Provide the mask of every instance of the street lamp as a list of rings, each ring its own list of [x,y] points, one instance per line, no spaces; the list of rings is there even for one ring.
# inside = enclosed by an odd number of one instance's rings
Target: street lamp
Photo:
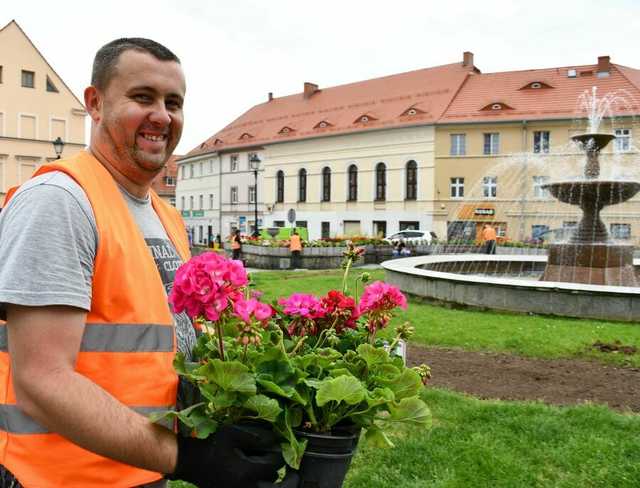
[[[59,135],[52,143],[54,147],[55,152],[57,156],[57,159],[60,159],[61,154],[63,150],[65,144]]]
[[[251,156],[249,160],[250,167],[254,173],[254,179],[255,183],[254,192],[254,228],[253,237],[259,237],[258,220],[258,198],[257,187],[258,169],[261,162],[258,156],[254,152]]]

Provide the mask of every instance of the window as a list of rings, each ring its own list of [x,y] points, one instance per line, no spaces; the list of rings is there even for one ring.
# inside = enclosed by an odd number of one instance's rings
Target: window
[[[190,205],[189,210],[194,210],[194,197],[192,196],[188,197],[190,198]]]
[[[238,202],[238,187],[236,186],[234,186],[230,188],[230,202],[233,204],[237,204]]]
[[[349,166],[348,173],[348,201],[357,201],[358,185],[358,171],[356,165],[353,164]]]
[[[534,138],[533,153],[549,153],[550,143],[550,131],[534,131]]]
[[[203,242],[204,232],[203,226],[199,224],[198,229],[198,242],[201,243]]]
[[[382,201],[386,200],[386,165],[381,162],[376,165],[376,201]]]
[[[483,178],[483,196],[486,198],[495,198],[497,195],[497,177],[493,176],[488,176]]]
[[[625,152],[631,150],[631,129],[619,128],[621,129],[615,129],[615,133],[616,137],[615,142],[615,152]]]
[[[321,237],[322,239],[326,239],[330,238],[330,222],[321,222]]]
[[[492,154],[499,154],[499,133],[484,133],[484,143],[483,154],[487,155]]]
[[[450,155],[466,155],[466,134],[450,134],[451,143],[450,150]]]
[[[186,167],[184,166],[180,166],[180,178],[182,179],[186,179]]]
[[[277,172],[276,179],[277,191],[276,202],[279,203],[283,203],[284,201],[284,172],[281,170]]]
[[[213,194],[209,194],[209,209],[213,209],[214,207],[214,196]]]
[[[324,167],[322,173],[322,202],[329,202],[331,199],[331,169],[328,167]]]
[[[451,198],[464,198],[464,177],[454,177],[450,179],[450,192]]]
[[[534,224],[533,226],[532,224],[532,229],[531,236],[533,240],[538,241],[542,241],[546,237],[545,232],[546,234],[549,230],[549,226],[548,225],[538,224]]]
[[[204,208],[204,195],[200,194],[199,197],[199,210],[203,210]]]
[[[193,164],[189,164],[189,178],[193,178],[194,176],[194,166]]]
[[[239,156],[236,154],[230,156],[230,171],[233,172],[238,170],[238,160]]]
[[[167,186],[175,186],[176,184],[176,180],[174,176],[165,176],[164,179],[164,184]]]
[[[49,92],[58,93],[58,90],[51,80],[47,74],[46,79],[46,91]]]
[[[256,201],[256,186],[254,185],[250,185],[248,188],[248,195],[249,203],[255,203]]]
[[[299,170],[298,177],[298,202],[306,202],[307,196],[307,171],[303,168]]]
[[[414,160],[409,160],[406,165],[406,189],[405,196],[406,200],[417,200],[417,164]]]
[[[387,225],[386,221],[373,221],[373,230],[374,236],[381,238],[382,238],[386,237],[387,231]]]
[[[204,161],[203,161],[199,163],[199,167],[198,176],[203,176],[204,174]]]
[[[31,71],[22,70],[21,82],[22,86],[22,87],[33,88],[35,87],[35,73]]]
[[[185,210],[185,196],[182,196],[181,199],[181,205],[180,209],[183,210]]]
[[[612,223],[610,226],[610,231],[612,238],[616,239],[627,240],[631,238],[631,228],[630,224]]]
[[[296,221],[295,225],[299,228],[308,228],[308,221],[304,220],[306,221]]]
[[[419,230],[421,224],[417,221],[400,221],[399,224],[399,229],[400,231],[407,230]]]
[[[274,220],[273,222],[273,226],[276,227],[285,227],[285,221],[279,220]]]
[[[176,205],[176,198],[173,196],[172,195],[169,199],[169,202],[171,206],[175,207]]]
[[[544,199],[549,198],[549,193],[547,189],[541,187],[549,182],[549,177],[545,176],[533,176],[533,182],[534,198]]]
[[[209,161],[209,174],[213,174],[214,172],[214,160],[212,159],[210,160]]]

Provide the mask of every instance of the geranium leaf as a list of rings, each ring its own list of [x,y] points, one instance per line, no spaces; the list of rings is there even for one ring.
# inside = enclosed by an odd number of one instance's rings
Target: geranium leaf
[[[369,443],[375,447],[394,447],[394,444],[380,428],[374,425],[366,429],[365,438],[365,442]]]
[[[425,403],[417,397],[407,398],[400,401],[399,405],[391,405],[389,410],[390,414],[389,421],[408,423],[425,426],[430,425],[431,419],[431,412]]]
[[[275,394],[282,397],[287,398],[296,402],[302,405],[306,405],[308,401],[300,395],[300,394],[293,386],[287,385],[279,385],[269,380],[262,378],[258,378],[256,381],[263,389],[267,391]]]
[[[317,392],[316,397],[317,406],[321,407],[330,401],[334,401],[338,403],[343,402],[350,405],[354,405],[362,401],[365,397],[366,390],[360,381],[356,377],[350,376],[342,376],[325,380]]]
[[[376,348],[369,344],[361,344],[357,349],[358,356],[367,363],[367,367],[371,368],[376,365],[386,363],[389,359],[389,355],[385,350],[380,348]]]
[[[277,400],[269,398],[264,395],[257,395],[247,399],[243,405],[244,407],[257,413],[256,418],[263,419],[272,423],[274,422],[282,410],[279,405]]]
[[[411,369],[405,369],[400,375],[395,378],[387,379],[378,382],[392,390],[397,401],[407,398],[416,396],[423,387],[421,379],[418,373]]]
[[[210,400],[214,411],[226,409],[231,407],[235,405],[238,397],[238,393],[231,391],[226,391],[222,390],[214,395]]]
[[[243,394],[252,395],[256,394],[256,386],[254,378],[246,366],[239,362],[235,361],[222,361],[217,358],[207,363],[206,368],[200,368],[205,370],[207,379],[216,384],[223,390],[236,391]]]
[[[307,443],[307,439],[300,441],[294,437],[291,443],[281,443],[283,457],[286,463],[294,469],[299,469],[301,461],[305,451]]]

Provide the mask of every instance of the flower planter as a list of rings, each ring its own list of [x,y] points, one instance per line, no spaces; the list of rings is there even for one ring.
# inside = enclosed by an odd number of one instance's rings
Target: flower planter
[[[331,435],[300,431],[296,431],[296,438],[307,439],[308,443],[299,469],[300,483],[297,488],[341,488],[358,444],[360,429],[354,431],[340,430]]]

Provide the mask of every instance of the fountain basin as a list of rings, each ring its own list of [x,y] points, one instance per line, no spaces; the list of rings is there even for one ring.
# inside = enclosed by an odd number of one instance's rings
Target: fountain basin
[[[579,206],[585,202],[593,202],[601,207],[622,203],[630,199],[640,191],[640,182],[635,181],[595,180],[585,179],[583,180],[574,180],[554,182],[543,185],[542,187],[548,190],[554,197],[562,202]]]
[[[547,256],[523,255],[468,255],[446,255],[422,256],[386,261],[381,264],[386,272],[385,280],[397,286],[405,293],[430,300],[479,308],[570,317],[633,322],[640,322],[640,287],[600,285],[545,281],[537,281],[547,263]],[[640,278],[640,259],[634,259],[633,263],[636,279]]]

